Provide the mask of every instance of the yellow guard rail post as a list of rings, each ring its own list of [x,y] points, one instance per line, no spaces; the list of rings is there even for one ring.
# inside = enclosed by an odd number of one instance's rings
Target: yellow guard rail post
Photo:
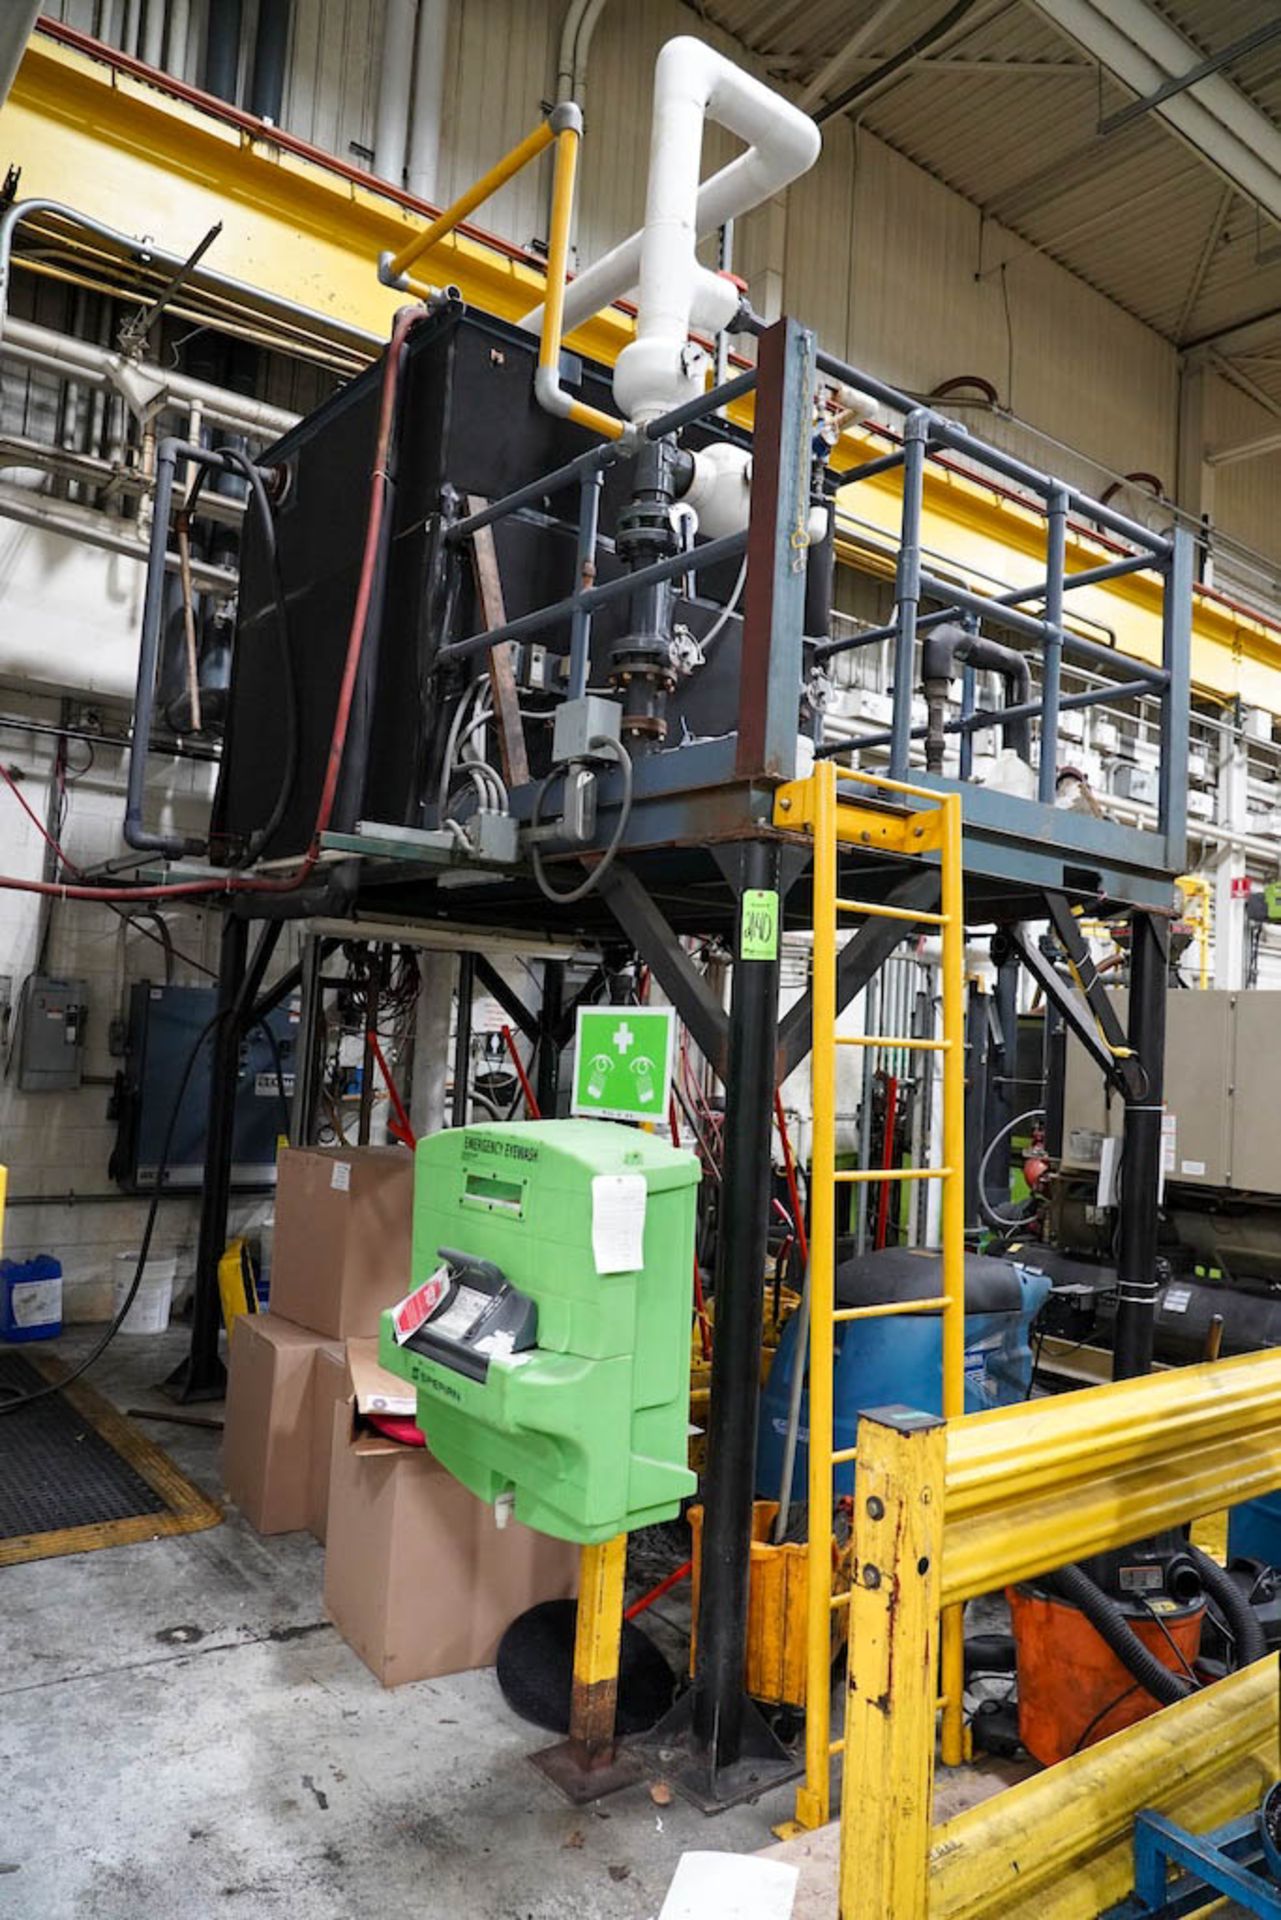
[[[945,1613],[968,1599],[1217,1510],[1226,1484],[1241,1501],[1281,1486],[1281,1349],[1178,1369],[984,1413],[945,1425],[942,1525],[919,1510],[936,1504],[938,1425],[872,1413],[860,1421],[850,1645],[849,1731],[876,1746],[875,1766],[847,1755],[841,1822],[839,1920],[977,1920],[986,1915],[1092,1916],[1128,1890],[1130,1825],[1138,1807],[1205,1809],[1206,1826],[1246,1809],[1260,1794],[1259,1750],[1276,1773],[1276,1680],[1271,1657],[999,1795],[930,1833],[928,1813],[934,1758],[931,1578]],[[1195,1732],[1203,1746],[1169,1765],[1179,1727]],[[1132,1753],[1133,1788],[1119,1816],[1112,1806]],[[1044,1808],[1062,1806],[1052,1851],[1043,1836]],[[1238,1705],[1256,1716],[1240,1738],[1229,1723]]]
[[[795,1825],[815,1829],[830,1818],[832,1758],[846,1743],[831,1737],[832,1614],[852,1602],[850,1594],[833,1595],[830,1566],[834,1468],[855,1460],[858,1449],[834,1449],[835,1325],[895,1313],[941,1312],[944,1419],[957,1420],[964,1411],[964,924],[961,796],[835,766],[826,760],[807,779],[784,786],[776,797],[774,823],[813,836],[813,1140],[810,1259],[806,1774],[797,1796]],[[942,1292],[938,1297],[887,1306],[835,1307],[836,1186],[889,1179],[942,1181]],[[880,1043],[928,1049],[942,1054],[942,1166],[905,1169],[836,1168],[836,1048]],[[941,931],[942,1038],[930,1041],[878,1035],[836,1035],[838,923],[841,914],[881,917]],[[842,897],[838,890],[838,849],[842,842],[917,857],[936,852],[940,867],[940,911],[913,910]],[[942,1624],[942,1754],[947,1765],[964,1759],[963,1622],[959,1607],[944,1613]],[[850,785],[925,805],[915,810],[854,805]]]
[[[552,412],[612,439],[623,436],[625,422],[576,400],[562,389],[559,378],[565,291],[569,261],[578,155],[582,134],[582,112],[575,102],[558,103],[548,118],[395,254],[384,253],[379,260],[379,278],[387,285],[426,300],[436,291],[426,282],[410,275],[409,269],[459,226],[469,215],[554,142],[556,149],[552,194],[546,285],[536,388],[540,402]]]

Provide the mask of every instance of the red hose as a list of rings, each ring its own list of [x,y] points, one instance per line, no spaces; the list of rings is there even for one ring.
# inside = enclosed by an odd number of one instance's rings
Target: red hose
[[[388,488],[387,463],[394,420],[401,351],[409,332],[426,314],[422,305],[402,308],[396,314],[384,362],[377,438],[371,475],[370,500],[362,562],[322,789],[311,842],[297,872],[281,879],[245,875],[167,884],[148,888],[65,884],[0,875],[0,890],[21,891],[60,898],[104,902],[136,902],[231,893],[287,893],[299,889],[311,875],[319,859],[321,837],[330,824],[340,776],[372,595]],[[4,778],[16,795],[17,786],[5,771]],[[66,866],[71,865],[51,841]]]
[[[795,1165],[780,1092],[776,1087],[774,1095],[774,1111],[783,1152],[785,1175],[791,1207],[792,1219],[803,1263],[808,1264],[808,1240],[800,1198]]]
[[[524,1066],[520,1058],[510,1026],[505,1023],[502,1028],[502,1035],[520,1084],[525,1105],[532,1120],[542,1120],[541,1111]]]
[[[684,1563],[634,1602],[625,1610],[624,1619],[630,1621],[647,1609],[665,1594],[691,1574],[692,1570],[692,1558]]]
[[[383,1077],[395,1114],[397,1131],[404,1144],[412,1149],[416,1148],[417,1141],[407,1112],[382,1050],[376,1033],[371,1027],[366,1034],[366,1041]]]
[[[882,1167],[887,1170],[892,1167],[898,1098],[898,1082],[896,1076],[886,1074],[885,1079],[885,1129],[882,1158]],[[874,1244],[876,1250],[882,1250],[886,1247],[891,1183],[886,1181],[880,1184],[876,1230]]]

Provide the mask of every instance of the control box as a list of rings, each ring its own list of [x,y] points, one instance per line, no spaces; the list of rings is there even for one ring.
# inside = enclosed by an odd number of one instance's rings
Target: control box
[[[431,1450],[451,1473],[487,1502],[510,1497],[517,1520],[550,1535],[585,1544],[674,1517],[696,1484],[687,1466],[691,1299],[698,1162],[694,1156],[633,1128],[590,1119],[452,1128],[420,1141],[416,1161],[411,1293],[383,1318],[379,1358],[416,1387],[419,1424]]]
[[[31,974],[23,984],[18,1012],[18,1086],[22,1092],[47,1092],[73,1090],[81,1085],[83,1074],[84,1039],[88,1008],[86,981]]]

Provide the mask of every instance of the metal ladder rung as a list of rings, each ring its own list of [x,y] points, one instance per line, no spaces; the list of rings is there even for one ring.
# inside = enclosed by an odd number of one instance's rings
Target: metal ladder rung
[[[852,1595],[852,1591],[848,1589],[843,1592],[830,1595],[831,1611],[838,1611],[850,1606]]]
[[[833,1040],[837,1046],[865,1047],[879,1047],[927,1052],[947,1052],[951,1046],[949,1040],[906,1036],[880,1035],[836,1035]]]
[[[843,1752],[846,1744],[843,1737],[829,1743],[829,1755],[834,1756]]]
[[[832,1178],[840,1184],[877,1183],[881,1181],[905,1181],[935,1179],[944,1179],[950,1177],[951,1169],[947,1167],[926,1168],[837,1169]]]
[[[834,1309],[832,1316],[833,1323],[844,1323],[856,1320],[895,1316],[901,1314],[934,1312],[946,1307],[950,1303],[944,1295],[914,1301],[881,1303],[870,1305]]]
[[[834,1450],[830,1457],[833,1466],[848,1464],[856,1461],[857,1455],[855,1446],[846,1448]]]
[[[948,916],[938,911],[919,909],[895,907],[879,903],[855,900],[837,896],[833,903],[838,912],[854,913],[900,921],[907,923],[942,927],[948,924]]]

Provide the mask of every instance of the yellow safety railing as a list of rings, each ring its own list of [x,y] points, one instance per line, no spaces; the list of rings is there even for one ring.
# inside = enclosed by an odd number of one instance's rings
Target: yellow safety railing
[[[942,1409],[948,1420],[962,1415],[964,1394],[964,929],[961,797],[846,769],[826,761],[808,779],[782,788],[775,803],[775,824],[812,833],[813,842],[812,1153],[810,1250],[806,1774],[797,1796],[796,1825],[813,1829],[830,1818],[832,1757],[844,1744],[831,1738],[831,1631],[833,1611],[849,1605],[849,1595],[832,1593],[833,1469],[856,1459],[856,1448],[834,1448],[835,1327],[840,1324],[904,1313],[940,1313],[942,1322]],[[942,1292],[932,1299],[840,1309],[835,1306],[836,1190],[841,1185],[937,1180],[942,1183]],[[942,1055],[942,1166],[838,1169],[836,1163],[836,1059],[841,1045],[900,1047]],[[841,914],[884,918],[940,930],[942,1035],[938,1040],[894,1035],[837,1035],[837,960]],[[838,884],[838,848],[843,842],[916,856],[937,853],[940,867],[940,911],[917,910],[842,896]],[[964,1759],[963,1626],[960,1608],[951,1608],[942,1621],[942,1752],[948,1765]],[[925,805],[914,809],[852,805],[851,785]]]
[[[938,1620],[970,1599],[1213,1512],[1230,1485],[1234,1499],[1250,1500],[1281,1486],[1281,1351],[1273,1349],[1006,1407],[947,1422],[895,1408],[862,1416],[858,1429],[859,1483],[855,1512],[838,1910],[841,1920],[1007,1920],[1086,1920],[1124,1897],[1133,1882],[1133,1818],[1144,1806],[1208,1829],[1255,1804],[1277,1773],[1277,1681],[1274,1655],[937,1825],[931,1825]]]
[[[625,432],[625,422],[564,394],[559,384],[565,289],[568,272],[578,156],[582,135],[582,114],[574,102],[558,104],[550,116],[395,254],[382,255],[378,273],[383,282],[426,300],[437,290],[408,271],[522,169],[555,143],[546,291],[539,354],[539,369],[551,391],[544,402],[564,417],[613,439]]]

